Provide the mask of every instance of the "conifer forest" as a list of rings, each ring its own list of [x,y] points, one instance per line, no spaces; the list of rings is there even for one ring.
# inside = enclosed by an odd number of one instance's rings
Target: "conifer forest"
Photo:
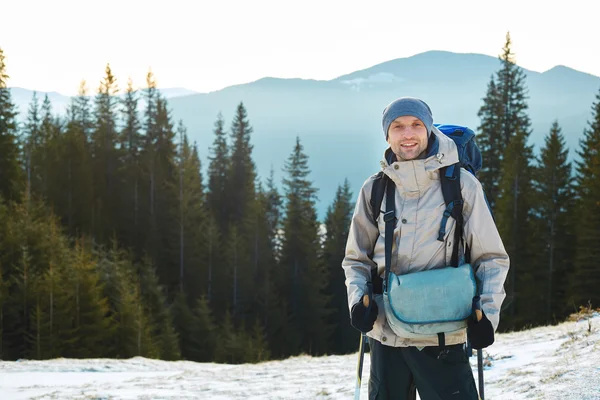
[[[299,135],[283,166],[284,178],[280,183],[271,176],[258,176],[253,159],[251,111],[240,101],[230,122],[215,114],[212,143],[191,143],[185,124],[172,118],[167,99],[160,95],[154,74],[148,71],[144,90],[134,90],[131,80],[122,86],[107,63],[99,88],[90,88],[84,80],[65,115],[56,115],[48,98],[32,97],[25,120],[18,120],[9,87],[10,55],[0,51],[0,320],[0,360],[98,357],[123,358],[138,356],[168,360],[231,363],[256,362],[302,354],[318,355],[350,353],[358,349],[359,332],[350,326],[344,274],[341,265],[355,198],[347,181],[341,182],[323,220],[319,220],[315,205],[318,188],[311,185],[311,165]],[[527,82],[512,53],[508,34],[500,56],[501,67],[490,79],[478,113],[480,125],[473,128],[484,159],[479,175],[511,261],[499,331],[508,331],[561,322],[581,306],[600,305],[600,90],[589,110],[591,116],[577,148],[567,149],[562,127],[555,121],[537,155],[528,140],[532,130],[528,111]],[[197,146],[210,147],[206,168],[201,163]],[[378,171],[365,171],[365,178]]]

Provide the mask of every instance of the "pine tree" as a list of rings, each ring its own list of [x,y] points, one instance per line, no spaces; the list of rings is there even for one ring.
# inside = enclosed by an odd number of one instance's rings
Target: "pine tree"
[[[239,304],[242,302],[242,294],[240,293],[245,285],[243,271],[246,266],[245,261],[246,248],[237,226],[231,226],[228,231],[227,244],[227,252],[225,256],[227,264],[226,275],[221,274],[220,285],[220,293],[225,296],[224,300],[218,303],[231,305],[228,308],[233,319],[241,318],[243,305]],[[230,289],[229,294],[226,288]],[[227,295],[231,296],[228,300]]]
[[[270,352],[268,348],[267,338],[264,327],[262,325],[259,320],[256,320],[252,328],[250,335],[248,339],[248,344],[246,347],[246,353],[244,357],[247,362],[255,363],[265,361],[270,359]]]
[[[191,360],[190,355],[193,352],[190,350],[192,346],[191,342],[193,339],[193,333],[192,333],[194,322],[192,312],[188,304],[185,293],[182,291],[176,295],[175,300],[171,308],[174,328],[178,334],[179,344],[182,359]]]
[[[254,212],[256,208],[256,194],[255,183],[256,175],[252,152],[253,147],[250,143],[252,128],[249,123],[247,113],[243,103],[239,103],[231,127],[231,141],[232,145],[228,175],[226,182],[225,198],[228,209],[226,217],[229,225],[226,229],[224,247],[229,254],[229,267],[233,277],[232,317],[237,324],[244,322],[248,325],[251,318],[254,291],[252,281],[256,265],[253,259],[253,252],[255,232],[255,225]]]
[[[4,309],[3,341],[5,346],[4,356],[9,359],[24,357],[45,358],[63,356],[105,356],[104,348],[99,345],[108,331],[105,324],[105,303],[100,295],[101,289],[97,284],[98,275],[72,251],[57,219],[45,205],[34,199],[29,202],[13,203],[8,210],[9,216],[3,219],[6,229],[0,241],[0,251],[3,255],[3,277],[10,283]]]
[[[17,127],[15,106],[12,102],[10,90],[7,86],[7,82],[9,78],[6,70],[5,57],[2,49],[0,47],[0,155],[0,195],[6,199],[15,200],[20,197],[20,192],[23,188],[23,176],[19,159],[19,151],[17,143]]]
[[[138,98],[133,86],[133,82],[129,78],[123,104],[122,114],[124,121],[124,126],[120,133],[119,139],[122,159],[120,163],[123,169],[124,191],[119,220],[121,229],[120,236],[122,242],[135,250],[136,254],[141,254],[143,244],[138,241],[141,235],[140,218],[140,184],[141,178],[140,155],[142,144],[142,137],[140,133],[141,126],[138,115]]]
[[[32,152],[39,146],[40,138],[41,113],[37,96],[37,92],[34,91],[28,111],[28,115],[24,133],[26,137],[24,149],[25,153],[25,167],[27,179],[27,201],[29,201],[31,194],[32,161]]]
[[[548,282],[543,291],[537,291],[539,296],[546,299],[545,317],[546,324],[564,318],[565,309],[567,273],[571,269],[574,245],[571,218],[573,210],[573,191],[571,173],[571,165],[568,161],[568,150],[565,145],[565,141],[558,122],[554,121],[541,152],[534,182],[537,198],[535,207],[539,220],[543,224],[541,237],[543,252],[537,256],[542,260],[547,261],[547,268],[543,278]]]
[[[31,353],[30,348],[33,339],[32,318],[37,301],[36,288],[40,287],[40,282],[46,273],[48,262],[56,251],[55,246],[48,242],[47,219],[48,210],[38,200],[29,202],[11,203],[7,210],[2,226],[4,230],[0,239],[0,254],[2,254],[2,264],[4,277],[9,286],[4,312],[5,323],[3,327],[4,333],[3,342],[5,346],[3,353],[7,359],[15,359]]]
[[[253,212],[254,218],[252,228],[254,232],[253,236],[252,263],[252,279],[254,283],[253,302],[249,316],[249,320],[259,321],[261,326],[268,327],[271,307],[279,305],[273,297],[273,274],[278,267],[276,249],[276,239],[281,203],[281,199],[274,185],[272,170],[267,182],[267,189],[263,189],[261,183],[257,184],[257,198]]]
[[[498,228],[509,255],[511,264],[508,280],[509,314],[512,319],[506,318],[506,325],[514,324],[529,323],[540,314],[535,312],[543,305],[539,297],[532,288],[537,280],[539,269],[536,264],[540,249],[535,247],[536,240],[534,236],[535,232],[535,222],[532,218],[531,212],[535,196],[532,184],[532,168],[533,152],[532,147],[526,145],[527,132],[519,130],[511,140],[505,152],[500,183],[500,197],[497,203],[497,214]]]
[[[224,129],[224,121],[220,112],[215,123],[214,134],[215,136],[213,144],[210,150],[208,173],[207,204],[208,209],[213,216],[219,227],[221,234],[226,232],[228,219],[227,212],[226,192],[228,173],[230,169],[229,150],[227,143],[226,133]]]
[[[583,138],[580,142],[580,148],[577,152],[579,159],[576,163],[576,185],[578,220],[576,231],[577,235],[576,255],[574,269],[571,284],[570,296],[571,304],[576,307],[587,305],[589,301],[594,308],[600,306],[600,293],[598,289],[600,285],[600,270],[597,263],[600,258],[600,200],[600,92],[596,95],[596,100],[592,107],[592,118],[587,129],[585,129]]]
[[[230,169],[229,149],[227,143],[227,136],[224,126],[224,120],[220,112],[215,123],[213,144],[210,150],[208,172],[208,182],[206,198],[206,208],[208,212],[208,225],[204,236],[208,255],[207,300],[215,312],[225,311],[220,309],[224,304],[226,293],[224,287],[228,281],[226,271],[227,267],[219,254],[225,254],[227,232],[229,219],[228,212],[228,202],[227,198],[228,176]]]
[[[502,136],[502,115],[504,110],[502,106],[500,95],[494,77],[492,76],[482,105],[477,115],[481,120],[476,139],[484,161],[478,177],[485,191],[488,202],[492,210],[495,210],[496,203],[499,193],[498,183],[501,171],[501,161],[506,144]]]
[[[220,334],[220,340],[217,341],[217,346],[215,350],[214,360],[219,363],[238,364],[245,362],[245,338],[243,330],[237,331],[232,316],[229,311],[226,311],[219,328]]]
[[[268,237],[276,259],[280,252],[280,247],[278,237],[281,217],[282,199],[275,185],[274,174],[273,168],[271,168],[270,175],[267,181],[267,190],[265,194],[265,213],[268,225],[268,230],[269,232]]]
[[[345,283],[345,275],[341,265],[345,255],[345,247],[349,232],[350,223],[354,209],[349,181],[346,179],[343,186],[338,187],[333,204],[328,208],[325,220],[325,238],[323,246],[323,261],[329,276],[327,292],[332,294],[332,306],[334,310],[333,321],[335,328],[333,335],[335,339],[330,348],[335,354],[345,353],[356,350],[357,338],[356,331],[349,323],[349,317],[347,301],[347,293]]]
[[[83,234],[92,235],[92,222],[93,186],[91,153],[89,139],[92,126],[90,107],[84,80],[81,82],[78,95],[72,99],[68,112],[68,120],[58,160],[62,163],[62,168],[59,172],[62,176],[62,195],[63,199],[62,208],[58,212],[62,217],[70,235],[77,237]]]
[[[219,342],[217,335],[217,328],[211,310],[205,297],[201,296],[195,303],[195,306],[192,311],[193,315],[191,335],[192,340],[189,347],[190,359],[201,362],[206,362],[216,360],[215,352]]]
[[[530,292],[526,290],[535,278],[535,254],[539,252],[531,238],[535,231],[535,225],[531,213],[533,198],[531,163],[533,158],[533,151],[528,142],[531,131],[531,124],[527,111],[528,107],[524,72],[515,62],[510,35],[507,32],[505,44],[500,55],[501,67],[496,74],[496,79],[490,83],[485,101],[479,113],[483,123],[480,127],[482,151],[485,164],[489,165],[483,172],[484,186],[494,206],[494,211],[500,233],[511,260],[507,289],[507,299],[505,303],[511,318],[502,318],[503,325],[519,324],[529,319],[539,300]],[[498,181],[497,188],[494,181]]]
[[[308,179],[309,172],[308,159],[298,137],[294,148],[285,165],[286,176],[283,181],[286,199],[282,244],[281,267],[285,272],[283,280],[278,282],[283,293],[287,294],[288,303],[290,307],[289,313],[295,320],[291,328],[300,334],[300,348],[290,347],[292,352],[301,350],[310,354],[319,354],[325,351],[327,342],[331,329],[327,320],[330,312],[328,308],[329,297],[325,294],[328,278],[323,265],[319,258],[320,248],[319,224],[315,207],[316,190]],[[294,346],[292,335],[290,346]]]
[[[155,334],[156,328],[153,318],[152,311],[148,306],[147,299],[144,295],[146,287],[140,272],[140,267],[132,262],[131,256],[119,248],[113,236],[110,248],[106,251],[98,249],[98,270],[102,278],[102,285],[109,305],[110,339],[105,345],[111,357],[124,358],[139,356],[154,358],[160,357],[160,342]]]
[[[120,158],[117,146],[117,115],[118,111],[117,107],[119,102],[117,95],[118,89],[117,82],[108,63],[105,70],[105,76],[98,90],[95,101],[95,128],[92,134],[93,175],[94,183],[94,235],[96,240],[101,243],[107,243],[118,223],[117,212],[120,203],[120,178],[119,173],[120,169],[119,162]]]
[[[213,297],[215,278],[217,276],[222,259],[221,254],[224,254],[222,250],[222,240],[217,223],[212,215],[208,215],[206,229],[203,230],[202,235],[202,241],[206,255],[206,283],[206,290],[201,290],[206,293],[206,301],[210,304],[214,304]]]
[[[58,145],[59,127],[55,120],[52,109],[52,105],[47,94],[45,94],[41,109],[42,117],[40,127],[40,140],[39,145],[34,148],[33,153],[32,168],[34,172],[34,180],[33,191],[47,200],[53,207],[56,201],[55,192],[51,176],[55,170],[58,150],[57,149]]]
[[[91,135],[94,128],[93,113],[91,109],[90,99],[88,93],[87,84],[85,80],[81,80],[79,87],[78,94],[73,98],[70,113],[70,117],[73,122],[77,124],[85,139],[86,144],[89,146],[91,142]]]
[[[142,120],[142,140],[139,158],[140,162],[140,179],[139,186],[138,211],[140,216],[139,220],[139,234],[137,238],[137,250],[135,254],[136,260],[139,260],[146,256],[156,258],[156,248],[158,245],[155,238],[155,204],[156,184],[157,180],[156,175],[156,155],[157,129],[156,125],[157,111],[157,102],[158,92],[156,87],[157,83],[151,69],[146,76],[146,86],[143,90],[142,94],[145,104],[145,108]]]
[[[188,141],[187,131],[181,120],[178,125],[179,147],[178,162],[179,175],[178,189],[179,200],[179,252],[180,276],[179,280],[180,290],[192,295],[194,301],[202,292],[206,293],[207,280],[206,269],[206,244],[202,245],[206,221],[204,203],[204,188],[202,183],[201,164],[196,145],[191,147]]]
[[[151,228],[149,244],[160,283],[164,285],[168,300],[172,301],[179,289],[179,235],[180,231],[178,222],[179,218],[179,203],[178,198],[179,176],[176,163],[177,155],[175,140],[175,133],[168,105],[165,99],[158,97],[156,102],[155,139],[153,148],[154,156],[153,186],[155,191],[154,198],[154,209],[150,217]]]
[[[266,225],[266,229],[272,260],[267,260],[263,267],[265,271],[263,284],[264,290],[263,303],[260,308],[264,312],[263,321],[271,353],[279,357],[289,354],[280,335],[286,331],[290,325],[288,319],[288,304],[286,298],[287,294],[282,292],[281,286],[285,278],[279,262],[281,258],[281,220],[283,201],[275,185],[273,168],[271,168],[270,175],[267,181],[267,187],[262,199]]]
[[[103,357],[109,355],[103,345],[110,336],[114,334],[114,328],[109,317],[110,310],[108,300],[104,293],[104,287],[101,280],[100,272],[90,250],[85,247],[83,239],[78,239],[70,252],[69,267],[61,270],[60,282],[65,288],[66,295],[63,300],[68,305],[69,317],[68,324],[58,330],[66,337],[61,337],[61,342],[67,345],[61,353],[62,357],[73,357],[82,358]]]
[[[231,128],[231,162],[227,182],[226,198],[229,203],[229,222],[234,225],[239,225],[243,223],[245,216],[249,215],[248,210],[255,197],[255,187],[254,185],[256,176],[255,165],[252,159],[252,153],[253,147],[250,143],[251,134],[253,130],[249,123],[247,113],[242,102],[237,106],[236,113]],[[242,231],[242,236],[246,233]]]
[[[160,358],[164,360],[175,360],[180,358],[181,354],[179,346],[179,339],[177,333],[174,328],[171,311],[168,305],[166,296],[163,287],[159,282],[155,267],[150,259],[146,258],[140,264],[140,275],[142,287],[142,292],[143,304],[147,305],[147,310],[152,328],[152,335],[159,350]]]

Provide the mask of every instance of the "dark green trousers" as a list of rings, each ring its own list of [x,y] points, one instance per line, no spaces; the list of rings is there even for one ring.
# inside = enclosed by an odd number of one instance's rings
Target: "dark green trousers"
[[[443,351],[440,347],[426,347],[421,350],[415,347],[400,347],[396,348],[382,345],[379,341],[369,338],[370,356],[369,400],[412,400],[416,398],[415,389],[418,390],[421,400],[478,400],[478,395],[472,371],[463,345],[450,345],[445,347]]]

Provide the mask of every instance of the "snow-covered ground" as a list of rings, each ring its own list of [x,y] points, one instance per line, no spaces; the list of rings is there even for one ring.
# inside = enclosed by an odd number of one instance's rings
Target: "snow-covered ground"
[[[25,399],[294,399],[352,399],[354,394],[357,354],[344,356],[329,356],[316,358],[304,356],[252,365],[227,365],[187,362],[168,362],[139,358],[124,360],[96,359],[83,360],[63,359],[36,361],[0,362],[0,400]],[[506,399],[555,399],[600,400],[600,316],[596,315],[588,321],[571,322],[515,333],[498,335],[496,343],[484,352],[485,364],[485,396],[487,400]],[[361,398],[366,399],[369,364],[368,352],[365,357]],[[476,355],[470,359],[477,382]]]

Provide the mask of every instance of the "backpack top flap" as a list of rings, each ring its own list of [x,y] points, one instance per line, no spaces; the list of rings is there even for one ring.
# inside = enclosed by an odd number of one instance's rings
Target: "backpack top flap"
[[[476,175],[482,166],[482,158],[480,150],[475,141],[475,133],[469,128],[464,126],[444,124],[434,124],[434,126],[447,136],[451,138],[456,144],[458,152],[459,159],[461,166],[474,175]]]

